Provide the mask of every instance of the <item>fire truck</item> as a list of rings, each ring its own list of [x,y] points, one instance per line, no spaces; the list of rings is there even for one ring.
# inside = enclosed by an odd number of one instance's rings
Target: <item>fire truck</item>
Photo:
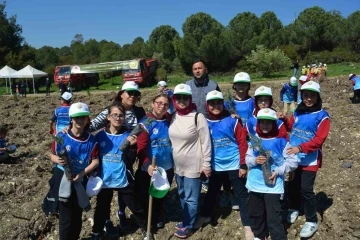
[[[85,89],[91,86],[97,86],[99,79],[99,74],[97,73],[72,73],[71,70],[73,66],[71,65],[64,65],[62,66],[58,66],[55,68],[54,75],[54,83],[55,83],[57,87],[60,81],[61,81],[66,85],[70,87],[71,85],[72,90],[78,90]]]
[[[155,59],[150,59],[146,60],[142,58],[143,59],[139,59],[131,60],[130,64],[128,69],[124,68],[122,72],[123,81],[134,81],[140,85],[143,86],[151,86],[154,82],[155,84],[155,79],[157,64],[157,60]]]

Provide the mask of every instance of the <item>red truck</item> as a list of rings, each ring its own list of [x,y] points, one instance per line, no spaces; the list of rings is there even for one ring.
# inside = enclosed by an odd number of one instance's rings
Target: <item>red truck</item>
[[[143,86],[151,86],[155,81],[156,69],[158,65],[156,59],[151,59],[137,58],[139,59],[130,60],[129,67],[129,68],[124,67],[122,71],[123,82],[124,81],[134,81],[140,85]]]
[[[74,65],[62,65],[64,66],[59,66],[55,67],[54,76],[54,82],[57,87],[60,81],[62,81],[66,86],[70,81],[71,88],[74,90],[78,90],[82,89],[87,88],[90,86],[97,86],[99,80],[99,76],[98,73],[75,73],[77,74],[71,73],[72,66]]]

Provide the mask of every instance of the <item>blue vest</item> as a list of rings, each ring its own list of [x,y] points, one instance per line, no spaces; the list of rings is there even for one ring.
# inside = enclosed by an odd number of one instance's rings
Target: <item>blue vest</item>
[[[355,76],[351,79],[354,80],[355,84],[353,87],[354,90],[356,90],[360,89],[360,77],[356,76]]]
[[[107,133],[105,130],[102,130],[96,134],[96,139],[99,145],[99,158],[101,162],[101,177],[103,181],[103,188],[124,188],[129,184],[126,175],[126,167],[122,157],[123,152],[118,148],[129,135],[128,131],[122,134],[115,135]]]
[[[172,101],[171,100],[169,104],[169,108],[167,112],[170,114],[172,114],[174,111],[174,106]],[[164,91],[166,92],[165,93],[171,98],[173,95],[173,94],[172,90],[168,89]]]
[[[150,125],[145,126],[148,132],[149,136],[149,141],[147,153],[150,160],[154,157],[156,158],[156,165],[165,169],[166,170],[173,168],[174,164],[172,153],[172,148],[168,133],[170,123],[166,120],[153,120]],[[142,122],[145,122],[147,118],[143,118]],[[147,171],[147,169],[142,169],[143,171]]]
[[[248,133],[255,136],[256,134],[256,128],[257,122],[257,118],[253,116],[251,116],[248,120],[246,126]],[[278,128],[279,130],[283,124],[283,121],[278,119],[276,122],[276,124]]]
[[[55,109],[56,123],[56,131],[57,133],[62,131],[64,128],[69,126],[70,125],[69,108],[71,107],[67,106],[60,106],[62,107],[58,107]]]
[[[88,138],[83,141],[73,138],[67,133],[58,132],[55,136],[63,138],[63,145],[68,153],[71,160],[71,165],[73,170],[75,174],[77,174],[84,170],[89,164],[91,159],[91,154],[96,144],[96,141],[93,135],[89,134]],[[58,144],[56,144],[56,152],[61,151],[62,147]],[[64,171],[64,167],[57,165],[58,168]]]
[[[255,107],[254,102],[254,98],[249,98],[249,99],[242,101],[234,99],[234,107],[236,112],[240,117],[242,122],[242,126],[245,126],[247,121],[252,115],[252,113]],[[225,101],[224,106],[225,104],[225,108],[229,110],[230,108],[230,103],[229,101]]]
[[[294,124],[291,131],[290,136],[290,144],[293,146],[297,146],[301,144],[309,141],[313,139],[318,129],[319,124],[325,119],[330,117],[325,110],[321,110],[316,112],[299,114],[298,112],[294,111]],[[299,165],[304,166],[312,166],[317,165],[318,153],[319,149],[314,151],[306,154],[304,153],[297,153],[300,160]]]
[[[289,85],[289,83],[285,84],[284,87],[285,91],[283,93],[283,101],[286,103],[296,102],[297,99],[296,98],[297,93],[298,89],[297,87],[293,87]]]
[[[0,148],[5,148],[6,146],[6,140],[3,138],[1,138],[0,141]],[[2,151],[0,151],[0,155],[3,155],[5,153]]]
[[[284,180],[284,176],[277,176],[276,180],[275,185],[266,185],[264,181],[263,173],[261,165],[257,165],[251,168],[248,174],[246,186],[249,191],[257,192],[262,193],[267,193],[280,194],[284,193],[284,188],[283,184]],[[287,144],[286,138],[269,138],[271,139],[262,138],[260,139],[262,140],[261,144],[264,150],[271,151],[271,156],[270,161],[271,171],[280,166],[284,163],[283,152]],[[255,157],[259,156],[259,153],[253,149]]]
[[[210,131],[212,143],[212,154],[211,165],[213,170],[217,171],[221,171],[238,170],[240,167],[240,152],[238,144],[235,137],[235,127],[239,120],[230,116],[219,120],[211,120],[207,119]]]

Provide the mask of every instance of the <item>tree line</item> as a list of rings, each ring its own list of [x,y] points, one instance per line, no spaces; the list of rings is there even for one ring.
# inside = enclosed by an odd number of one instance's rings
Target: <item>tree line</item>
[[[75,35],[70,45],[57,48],[46,46],[36,49],[26,42],[22,34],[22,26],[16,22],[16,16],[8,17],[5,10],[6,1],[0,5],[0,66],[8,65],[16,69],[20,69],[28,64],[52,74],[55,66],[67,64],[82,64],[133,59],[142,57],[147,58],[155,57],[159,60],[161,68],[164,72],[190,71],[194,59],[201,58],[212,72],[225,72],[237,69],[251,69],[252,64],[247,60],[255,49],[282,51],[292,61],[333,63],[360,60],[360,11],[355,11],[345,19],[338,10],[326,11],[322,8],[317,6],[303,10],[292,23],[284,26],[273,11],[264,12],[260,17],[250,12],[239,13],[225,26],[207,13],[201,12],[188,16],[182,26],[183,36],[181,37],[174,27],[167,25],[162,25],[154,29],[146,41],[141,37],[135,38],[132,43],[121,45],[112,41],[89,39],[85,41],[81,33]]]

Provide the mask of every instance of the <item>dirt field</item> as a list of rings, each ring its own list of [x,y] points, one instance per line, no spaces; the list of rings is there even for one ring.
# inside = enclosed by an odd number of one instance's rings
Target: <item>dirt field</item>
[[[0,239],[58,239],[58,220],[54,217],[47,220],[41,209],[41,203],[48,190],[48,182],[51,166],[48,155],[50,143],[52,139],[48,132],[48,123],[54,109],[59,104],[58,95],[53,94],[49,99],[42,96],[29,97],[25,99],[21,98],[17,101],[11,97],[0,97],[1,102],[0,113],[1,118],[0,124],[5,124],[9,129],[8,138],[10,143],[18,145],[18,151],[14,154],[11,162],[0,165]],[[324,159],[323,166],[317,176],[315,188],[318,201],[319,230],[312,239],[360,239],[360,169],[358,161],[358,145],[360,138],[360,128],[359,119],[360,105],[353,105],[349,99],[352,94],[349,90],[349,81],[345,78],[334,78],[326,80],[321,83],[324,106],[329,112],[331,117],[331,132],[324,146]],[[243,231],[239,218],[239,213],[217,207],[213,216],[213,222],[195,233],[190,239],[242,239]],[[156,233],[156,239],[170,239],[175,229],[175,223],[181,220],[180,204],[177,198],[176,189],[173,189],[168,196],[165,213],[166,227]],[[88,104],[92,112],[92,118],[113,100],[115,92],[75,96],[74,101],[82,101]],[[289,239],[299,239],[299,232],[305,221],[303,216],[287,230]],[[91,232],[91,219],[93,215],[93,209],[89,213],[83,214],[83,229],[81,235],[85,240]],[[276,108],[281,109],[278,94],[282,82],[268,82],[264,85],[272,87]],[[140,239],[140,231],[134,231],[114,239]],[[144,91],[141,103],[148,109],[152,92]],[[116,196],[113,200],[112,217],[114,223],[118,224],[115,213],[117,203]],[[343,163],[352,162],[352,168],[342,168]],[[256,88],[261,84],[252,84],[251,95]],[[231,86],[221,86],[224,93]],[[95,199],[92,199],[92,206],[95,207]]]

